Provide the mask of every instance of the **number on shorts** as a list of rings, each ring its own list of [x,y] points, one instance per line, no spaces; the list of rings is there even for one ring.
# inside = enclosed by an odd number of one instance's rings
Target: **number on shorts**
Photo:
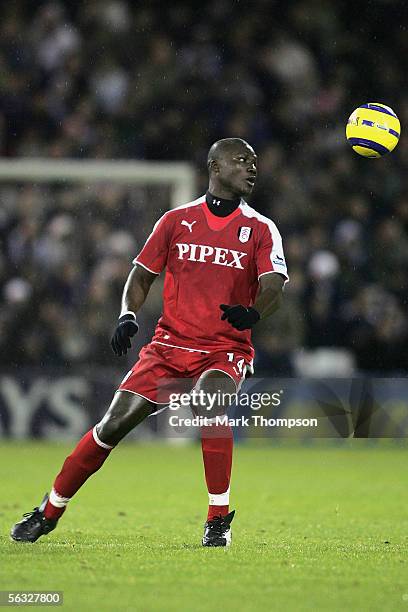
[[[236,364],[237,368],[234,367],[235,372],[238,374],[242,375],[244,367],[245,361],[243,358],[238,360]],[[228,361],[233,362],[235,354],[233,352],[229,352],[227,353]]]

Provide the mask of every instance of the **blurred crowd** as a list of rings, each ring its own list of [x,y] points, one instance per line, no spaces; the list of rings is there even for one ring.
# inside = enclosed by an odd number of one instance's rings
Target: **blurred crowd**
[[[3,7],[0,25],[0,156],[11,157],[188,160],[196,166],[198,180],[196,197],[206,189],[206,154],[213,141],[226,136],[242,136],[254,146],[259,158],[259,181],[250,205],[275,220],[282,234],[291,278],[285,292],[285,308],[255,329],[258,371],[294,374],[293,356],[298,350],[335,347],[349,351],[358,369],[385,374],[406,372],[408,332],[408,191],[404,177],[408,154],[404,128],[408,123],[408,94],[404,86],[408,51],[405,3],[389,0],[373,0],[363,3],[320,0],[236,2],[213,0],[199,6],[194,3],[117,0],[92,0],[82,3],[19,0]],[[0,183],[0,291],[0,358],[2,365],[113,363],[108,341],[118,313],[121,291],[131,263],[158,216],[169,207],[166,189],[104,185],[44,185]],[[403,136],[395,152],[381,160],[360,159],[346,144],[344,126],[353,109],[369,100],[391,105],[401,120]],[[139,345],[150,338],[160,307],[160,280],[140,315],[144,323]]]

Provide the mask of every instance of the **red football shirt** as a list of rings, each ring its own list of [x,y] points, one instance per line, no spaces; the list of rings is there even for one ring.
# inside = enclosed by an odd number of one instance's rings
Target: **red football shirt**
[[[240,352],[252,359],[254,354],[250,330],[237,331],[226,320],[222,321],[220,304],[240,304],[248,307],[254,304],[259,288],[259,277],[264,274],[278,273],[288,278],[281,237],[275,224],[252,208],[242,200],[238,208],[226,217],[218,217],[209,211],[204,195],[193,202],[168,211],[156,223],[142,250],[133,262],[158,275],[166,267],[163,296],[163,313],[158,322],[152,342],[183,348],[205,351],[226,350]]]

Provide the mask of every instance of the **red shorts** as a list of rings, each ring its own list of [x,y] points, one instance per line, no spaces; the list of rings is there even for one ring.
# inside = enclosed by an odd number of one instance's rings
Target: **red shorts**
[[[171,347],[154,342],[143,347],[140,352],[139,359],[126,375],[119,386],[118,391],[125,390],[142,396],[154,403],[167,405],[171,394],[189,392],[193,389],[201,375],[210,370],[218,370],[225,373],[233,379],[238,391],[247,373],[252,371],[252,363],[248,357],[236,352],[228,351],[203,352],[195,350]]]

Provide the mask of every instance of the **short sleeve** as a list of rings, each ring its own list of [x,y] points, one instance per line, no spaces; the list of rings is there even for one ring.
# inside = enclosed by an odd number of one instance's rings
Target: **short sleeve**
[[[160,274],[166,265],[170,241],[169,238],[169,216],[166,212],[155,224],[151,233],[147,239],[144,246],[132,263],[140,265],[149,271],[155,274]]]
[[[261,226],[260,238],[256,255],[256,261],[258,277],[270,273],[278,273],[285,277],[285,284],[289,279],[285,258],[283,250],[282,239],[280,234],[275,224],[270,220]]]

